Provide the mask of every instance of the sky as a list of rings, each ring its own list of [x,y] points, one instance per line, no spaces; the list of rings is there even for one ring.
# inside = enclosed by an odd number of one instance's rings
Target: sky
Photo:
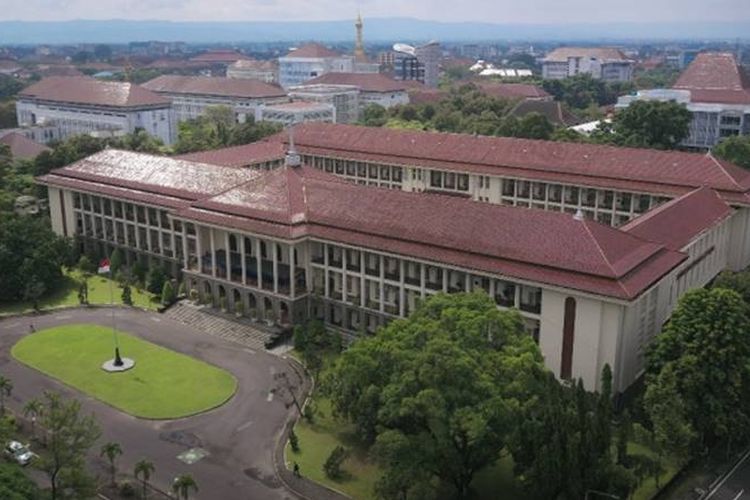
[[[77,19],[140,19],[186,21],[337,20],[353,18],[359,9],[364,17],[411,17],[427,20],[456,22],[475,21],[499,24],[597,23],[606,22],[713,22],[750,20],[750,0],[471,0],[0,0],[0,20],[55,21]]]

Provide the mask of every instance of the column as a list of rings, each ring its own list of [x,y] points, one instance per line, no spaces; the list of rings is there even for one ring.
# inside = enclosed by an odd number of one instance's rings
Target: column
[[[382,255],[379,255],[379,295],[380,299],[379,306],[380,313],[384,313],[384,305],[385,301],[384,292],[384,259]]]
[[[405,284],[404,286],[405,278],[405,263],[403,259],[399,259],[400,278],[399,291],[399,316],[403,317],[405,312]]]
[[[240,245],[241,261],[242,283],[245,287],[247,285],[246,272],[246,259],[245,254],[246,250],[245,243],[245,237],[241,235],[240,241]]]
[[[426,296],[426,265],[423,263],[420,264],[420,289],[421,297],[423,300]]]
[[[186,226],[185,221],[182,221],[181,228],[181,238],[183,249],[183,261],[184,269],[189,269],[189,261],[188,250]]]
[[[296,266],[294,256],[294,252],[295,248],[293,244],[289,244],[289,252],[290,274],[290,296],[292,299],[295,297],[296,287]],[[291,314],[291,306],[290,308],[290,316]]]
[[[276,295],[278,292],[278,243],[274,241],[271,246],[272,250],[272,260],[273,282],[273,291]]]
[[[225,236],[224,240],[225,248],[225,277],[227,281],[231,281],[231,256],[229,240],[229,232],[225,230]]]
[[[328,251],[328,244],[324,242],[323,246],[324,258],[324,297],[327,298],[330,296],[329,283],[329,271],[328,264],[329,266]]]
[[[366,280],[365,265],[366,261],[365,256],[365,251],[359,251],[360,259],[360,307],[365,307],[365,292]]]
[[[196,224],[194,224],[195,229],[196,243],[196,251],[198,259],[198,272],[201,273],[203,272],[202,265],[203,254],[202,245],[202,228]]]
[[[255,251],[256,257],[257,283],[257,288],[262,290],[262,264],[260,243],[260,239],[256,238],[255,242],[256,252]],[[262,300],[261,296],[258,300]]]
[[[212,268],[212,276],[215,278],[217,274],[216,267],[215,241],[214,236],[214,229],[211,227],[209,227],[210,241],[210,248]]]
[[[346,303],[347,297],[347,276],[346,272],[347,262],[347,249],[342,247],[341,252],[342,250],[342,270],[341,274],[342,284],[342,301]]]
[[[442,268],[443,272],[442,274],[443,278],[443,292],[446,293],[448,292],[448,277],[450,270],[447,268]]]

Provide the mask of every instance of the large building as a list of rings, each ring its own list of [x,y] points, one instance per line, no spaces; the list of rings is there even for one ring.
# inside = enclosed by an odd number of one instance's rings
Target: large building
[[[356,86],[350,85],[312,84],[301,85],[288,88],[288,93],[289,97],[296,101],[302,101],[322,103],[332,105],[335,109],[335,123],[354,123],[359,119],[360,103],[360,94],[359,90]]]
[[[738,64],[733,54],[727,53],[702,53],[697,55],[678,79],[671,89],[642,90],[634,95],[621,97],[616,107],[623,108],[638,100],[674,101],[685,105],[692,115],[688,136],[683,140],[682,145],[689,148],[708,149],[716,145],[724,138],[735,135],[750,135],[750,79],[743,67]]]
[[[442,51],[439,43],[434,40],[424,45],[415,47],[406,44],[398,43],[393,46],[394,51],[393,60],[394,77],[398,80],[409,81],[417,81],[423,83],[427,86],[435,89],[438,85],[439,67],[442,56]]]
[[[337,119],[335,104],[326,102],[302,101],[297,101],[268,105],[262,105],[255,108],[255,121],[267,121],[280,124],[286,126],[309,122],[335,123]]]
[[[162,75],[143,84],[143,87],[156,93],[172,101],[177,121],[183,121],[196,118],[204,113],[207,107],[226,106],[232,109],[238,122],[244,122],[248,116],[253,117],[258,106],[264,104],[273,104],[288,102],[286,92],[279,86],[263,82],[259,80],[196,76]]]
[[[297,88],[302,89],[314,85],[342,85],[355,87],[359,94],[358,98],[360,109],[372,104],[376,104],[388,108],[409,103],[409,98],[407,86],[403,82],[397,81],[383,74],[375,73],[328,73],[324,75],[309,81]],[[339,120],[338,123],[348,123]]]
[[[284,88],[299,85],[309,80],[330,72],[354,72],[354,57],[349,55],[342,55],[317,43],[312,43],[293,50],[284,57],[279,58],[279,82]]]
[[[19,93],[16,103],[17,121],[21,128],[45,128],[44,134],[33,134],[34,140],[63,140],[73,135],[88,134],[103,136],[115,136],[133,132],[139,128],[160,139],[166,144],[172,144],[176,139],[176,124],[170,100],[135,84],[124,82],[102,81],[87,77],[48,77],[30,86]]]
[[[253,79],[262,81],[266,83],[278,83],[278,65],[273,61],[247,60],[239,60],[227,67],[226,74],[228,78],[245,79]]]
[[[623,82],[632,80],[634,61],[628,58],[618,49],[608,48],[562,47],[551,51],[542,61],[542,78],[547,79],[562,79],[582,74],[588,74],[594,78],[610,82]]]
[[[104,151],[38,179],[49,188],[53,228],[62,235],[81,235],[85,244],[104,253],[119,245],[129,259],[157,260],[181,271],[190,286],[208,300],[234,310],[239,302],[249,315],[284,322],[298,322],[314,316],[347,332],[371,331],[391,319],[408,315],[421,299],[434,293],[485,290],[501,308],[518,308],[530,333],[538,342],[548,367],[561,378],[581,377],[588,387],[595,387],[605,362],[613,368],[615,389],[624,391],[643,371],[646,345],[659,332],[684,291],[707,284],[723,268],[741,269],[750,264],[750,173],[706,155],[451,134],[416,133],[339,125],[307,124],[295,127],[294,138],[300,154],[288,154],[287,166],[270,170],[241,167],[276,161],[285,148],[279,137],[246,146],[203,153],[201,159],[217,165],[110,150]]]

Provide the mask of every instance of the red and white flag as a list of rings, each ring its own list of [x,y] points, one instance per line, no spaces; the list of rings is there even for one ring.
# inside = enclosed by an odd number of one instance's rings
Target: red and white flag
[[[103,259],[99,264],[98,270],[98,274],[105,274],[110,272],[110,261],[107,259]]]

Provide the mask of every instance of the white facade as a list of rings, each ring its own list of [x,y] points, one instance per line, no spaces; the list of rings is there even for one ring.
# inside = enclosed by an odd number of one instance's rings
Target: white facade
[[[236,121],[243,124],[248,117],[254,117],[257,106],[288,102],[288,98],[284,96],[276,97],[248,98],[233,96],[219,96],[204,94],[192,94],[159,92],[159,94],[169,98],[172,102],[176,118],[178,122],[194,119],[204,114],[208,107],[225,106],[231,108],[234,112]]]
[[[632,80],[633,66],[633,62],[626,60],[621,61],[607,60],[603,60],[593,57],[570,57],[565,61],[546,60],[542,62],[542,77],[545,79],[562,79],[572,77],[581,74],[588,74],[595,78],[610,82],[623,82]]]
[[[300,85],[307,81],[330,72],[351,73],[354,69],[354,58],[350,56],[320,57],[291,57],[288,56],[279,58],[279,82],[282,87],[287,88],[293,86]]]
[[[58,131],[53,135],[55,139],[63,140],[74,135],[95,133],[101,135],[120,135],[134,132],[138,128],[144,129],[147,133],[161,139],[167,146],[175,141],[177,133],[172,105],[135,107],[128,108],[52,102],[22,98],[16,102],[17,121],[20,127],[54,127]],[[41,139],[45,138],[43,133]]]
[[[336,109],[333,104],[321,102],[303,102],[299,101],[290,103],[271,105],[267,106],[263,105],[256,107],[255,112],[255,121],[267,121],[281,124],[285,126],[306,122],[313,122],[336,123]]]
[[[262,81],[266,83],[274,83],[278,82],[278,69],[269,67],[267,64],[260,64],[256,61],[250,61],[240,60],[227,67],[226,77],[236,79],[254,79]]]
[[[288,94],[293,100],[297,100],[329,104],[335,107],[336,112],[335,117],[335,123],[355,123],[359,118],[361,92],[356,86],[346,85],[313,84],[290,87]]]

